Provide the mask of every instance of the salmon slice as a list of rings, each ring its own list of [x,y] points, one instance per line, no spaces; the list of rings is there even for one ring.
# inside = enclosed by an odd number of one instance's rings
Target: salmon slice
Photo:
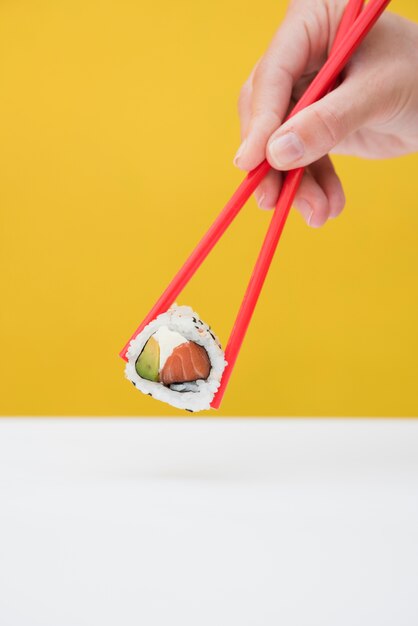
[[[199,379],[206,379],[209,375],[211,367],[210,361],[206,350],[201,346],[193,342],[188,342],[177,346],[169,357],[160,373],[160,381],[167,386],[176,383],[190,382]]]

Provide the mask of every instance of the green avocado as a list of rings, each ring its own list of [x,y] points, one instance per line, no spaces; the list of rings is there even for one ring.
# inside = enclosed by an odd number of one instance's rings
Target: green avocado
[[[159,382],[160,347],[158,342],[152,336],[145,345],[135,364],[135,368],[138,375],[143,378],[155,382]]]

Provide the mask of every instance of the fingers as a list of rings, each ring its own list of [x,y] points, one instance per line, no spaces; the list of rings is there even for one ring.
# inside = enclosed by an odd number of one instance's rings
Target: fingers
[[[270,83],[269,87],[263,88],[268,81],[273,80],[273,75],[268,79],[269,71],[261,66],[257,71],[253,80],[253,88],[251,94],[251,99],[247,104],[247,109],[242,117],[246,117],[247,125],[243,140],[235,156],[234,164],[242,170],[251,170],[266,158],[266,147],[269,137],[280,125],[285,115],[291,95],[292,85],[291,77],[282,73],[281,87],[281,94],[278,93],[278,83]]]
[[[277,202],[282,183],[282,173],[272,169],[267,174],[254,193],[255,198],[259,207],[263,209],[273,209]]]
[[[306,169],[295,199],[294,205],[309,226],[316,228],[324,225],[328,219],[337,217],[343,210],[345,203],[345,195],[339,178],[335,171],[331,159],[327,156]],[[260,208],[273,209],[277,203],[282,184],[281,174],[273,169],[263,181],[255,192],[256,199]]]
[[[257,64],[249,77],[241,89],[240,95],[238,101],[238,112],[240,121],[240,125],[241,141],[244,140],[248,130],[248,126],[251,119],[251,108],[252,86],[252,82],[254,73],[256,69]]]
[[[322,47],[326,50],[326,38],[324,34],[328,29],[320,27],[313,8],[317,3],[293,2],[284,21],[275,36],[269,48],[257,66],[241,92],[239,108],[243,141],[233,161],[240,169],[249,170],[257,166],[265,157],[266,145],[270,136],[280,125],[286,114],[294,84],[303,73],[311,59],[312,41],[323,40]]]
[[[308,225],[312,227],[320,227],[327,221],[329,214],[329,205],[327,197],[320,185],[316,181],[311,172],[307,170],[304,175],[296,197],[294,203],[295,208],[299,211]]]
[[[340,180],[329,157],[325,156],[317,162],[313,164],[309,168],[318,185],[322,188],[327,198],[328,204],[328,218],[334,219],[343,211],[346,201],[344,191]]]
[[[271,170],[262,181],[254,193],[255,198],[259,207],[263,209],[271,209],[275,207],[278,198],[282,180],[282,174],[275,170]],[[244,139],[248,130],[248,126],[251,120],[252,79],[257,66],[256,66],[249,78],[244,85],[241,91],[238,103],[238,109],[240,118],[241,130],[241,138]],[[265,143],[260,147],[262,155],[261,160],[265,159]]]
[[[272,167],[282,170],[287,170],[308,165],[316,161],[332,150],[346,137],[356,131],[362,126],[369,121],[373,110],[373,104],[370,99],[376,96],[368,94],[368,89],[361,85],[360,81],[347,79],[342,85],[316,103],[308,107],[286,122],[270,137],[267,147],[267,157]]]
[[[345,204],[345,198],[341,183],[336,173],[329,157],[325,157],[306,170],[294,202],[295,207],[301,214],[309,226],[316,228],[324,225],[328,219],[337,217],[343,209]]]

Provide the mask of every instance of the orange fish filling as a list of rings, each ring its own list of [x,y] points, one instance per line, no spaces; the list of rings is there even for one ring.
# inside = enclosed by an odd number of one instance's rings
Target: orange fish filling
[[[172,384],[196,381],[196,380],[208,378],[211,367],[209,357],[205,349],[201,346],[193,342],[188,342],[180,345],[175,348],[165,363],[160,373],[160,380],[163,384],[168,386]]]

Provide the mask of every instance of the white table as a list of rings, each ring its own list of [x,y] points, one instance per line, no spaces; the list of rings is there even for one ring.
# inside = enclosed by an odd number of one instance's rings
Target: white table
[[[418,618],[418,421],[140,419],[16,419],[0,421],[0,625],[12,626],[417,626]]]

